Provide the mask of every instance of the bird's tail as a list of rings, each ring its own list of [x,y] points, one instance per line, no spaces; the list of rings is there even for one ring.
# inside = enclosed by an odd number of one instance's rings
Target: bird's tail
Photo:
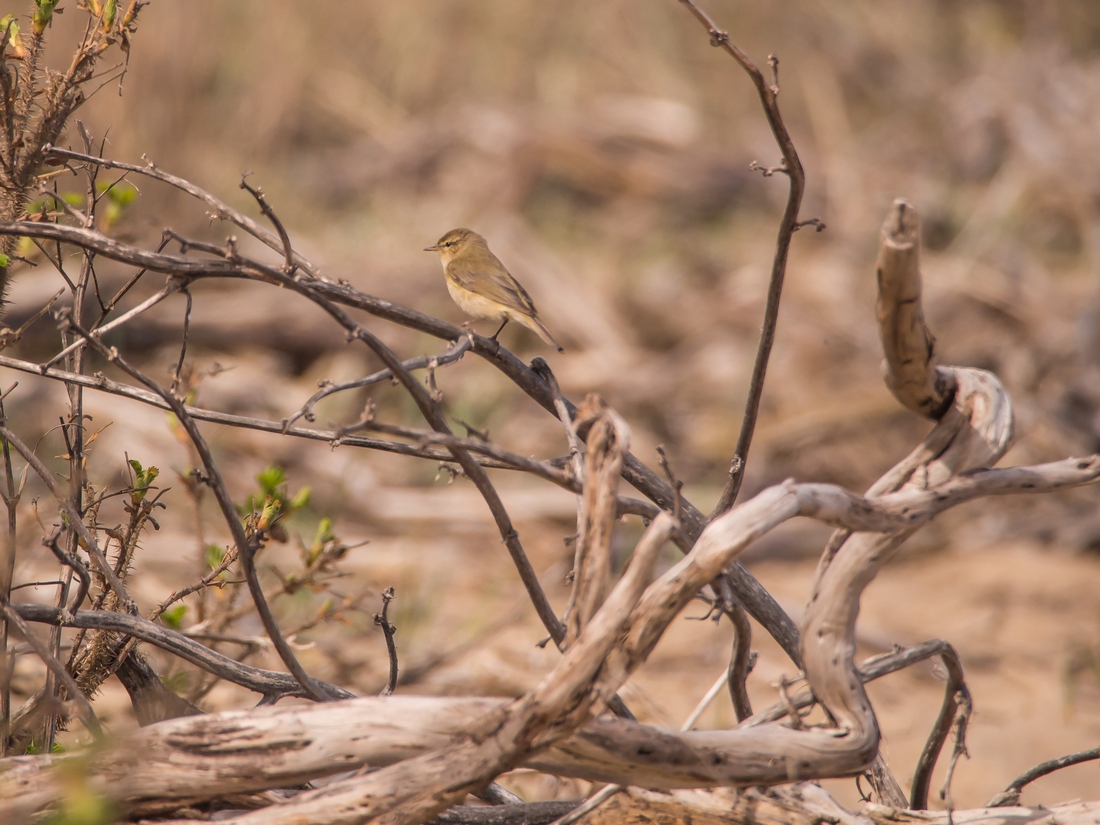
[[[556,341],[546,327],[537,316],[521,316],[518,320],[530,329],[538,334],[543,341],[552,346],[559,352],[564,352],[564,348]]]

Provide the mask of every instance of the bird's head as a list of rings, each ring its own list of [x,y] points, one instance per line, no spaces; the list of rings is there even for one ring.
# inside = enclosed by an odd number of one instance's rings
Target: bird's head
[[[471,230],[463,228],[456,228],[443,235],[435,245],[425,248],[425,251],[435,251],[439,253],[444,266],[456,257],[487,246],[484,238]]]

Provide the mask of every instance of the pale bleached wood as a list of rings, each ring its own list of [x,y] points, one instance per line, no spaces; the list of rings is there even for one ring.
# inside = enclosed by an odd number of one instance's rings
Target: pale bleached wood
[[[151,726],[97,755],[89,780],[117,799],[139,803],[153,798],[190,800],[290,784],[366,765],[379,766],[440,748],[476,727],[478,719],[498,712],[507,699],[396,697],[355,699],[318,706],[278,707],[178,719]],[[799,753],[819,762],[829,755],[809,745],[856,738],[830,730],[796,731],[777,725],[760,726],[769,733],[750,737],[745,730],[680,732],[602,717],[545,752],[528,757],[524,764],[556,774],[656,789],[751,784],[787,780],[788,769],[770,765],[777,752],[793,758],[790,772],[800,776]],[[955,503],[987,495],[1026,491],[1041,492],[1095,481],[1100,475],[1100,455],[1032,467],[981,471],[950,479],[935,488],[904,490],[869,501],[829,485],[782,485],[770,488],[715,522],[693,552],[647,591],[643,601],[655,598],[655,590],[683,583],[688,589],[710,580],[709,571],[770,526],[800,513],[851,528],[911,529]],[[17,801],[24,809],[30,799],[48,800],[52,794],[51,757],[0,764],[0,817]],[[834,770],[856,772],[864,766],[860,754],[850,754],[830,764]],[[929,466],[920,479],[940,477],[948,468]],[[985,410],[990,405],[963,392],[957,397]],[[983,433],[988,427],[957,428],[947,416],[940,426]],[[889,547],[868,547],[863,553],[887,552]],[[852,556],[847,544],[836,561]],[[944,450],[943,457],[973,452]],[[832,696],[815,683],[818,696]],[[629,650],[639,652],[635,634]],[[980,374],[972,382],[988,383]],[[995,431],[986,437],[998,443]]]
[[[904,406],[927,418],[938,419],[949,406],[954,386],[952,370],[936,367],[933,338],[925,323],[921,301],[922,283],[919,265],[920,249],[920,226],[918,213],[907,201],[899,199],[894,202],[881,231],[879,255],[876,264],[878,291],[876,314],[885,356],[887,386]]]
[[[637,547],[627,570],[574,644],[564,654],[558,665],[527,695],[483,716],[473,726],[445,747],[403,761],[373,773],[336,781],[325,787],[306,792],[280,804],[232,819],[240,825],[300,825],[309,821],[345,825],[370,821],[385,825],[422,822],[465,798],[467,793],[483,786],[502,772],[518,766],[524,757],[547,747],[574,732],[615,692],[617,683],[608,694],[592,689],[592,683],[603,668],[608,652],[621,636],[622,630],[652,573],[658,554],[668,540],[676,524],[663,512],[650,525]]]
[[[573,589],[566,624],[565,647],[573,644],[606,597],[611,579],[611,539],[617,515],[616,491],[624,457],[629,449],[629,427],[598,395],[590,394],[579,409],[574,426],[580,429],[589,423],[585,458],[584,483],[575,556]]]
[[[686,822],[698,825],[872,825],[1027,825],[1096,825],[1100,820],[1100,802],[1077,802],[1048,807],[989,808],[957,810],[949,817],[946,811],[911,811],[875,804],[866,804],[857,812],[847,811],[819,786],[800,783],[771,789],[656,792],[634,788],[618,795],[580,821],[584,825],[621,825],[625,823],[658,823],[662,825],[681,825]]]

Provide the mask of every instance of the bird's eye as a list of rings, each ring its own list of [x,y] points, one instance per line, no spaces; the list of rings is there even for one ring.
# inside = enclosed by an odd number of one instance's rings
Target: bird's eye
[[[447,242],[442,245],[445,247],[449,247],[451,246],[453,242]]]

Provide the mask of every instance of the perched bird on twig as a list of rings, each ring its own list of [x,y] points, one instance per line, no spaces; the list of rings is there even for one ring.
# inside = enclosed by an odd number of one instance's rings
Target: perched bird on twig
[[[532,330],[544,341],[554,347],[560,352],[564,351],[538,317],[537,310],[528,294],[490,250],[484,238],[470,229],[458,228],[444,234],[436,244],[424,250],[439,252],[448,289],[453,300],[468,314],[478,319],[498,319],[502,324],[491,337],[494,341],[510,319]]]

